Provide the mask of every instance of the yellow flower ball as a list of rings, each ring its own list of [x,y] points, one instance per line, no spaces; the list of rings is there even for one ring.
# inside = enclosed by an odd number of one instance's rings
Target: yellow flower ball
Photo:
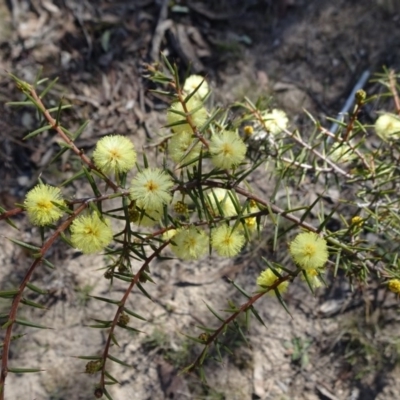
[[[254,130],[253,126],[249,125],[246,125],[243,129],[244,132],[246,136],[250,136],[253,135],[254,131]]]
[[[202,143],[197,139],[193,137],[191,133],[186,131],[184,132],[176,133],[169,141],[168,146],[169,154],[172,160],[177,163],[181,163],[181,162],[185,164],[198,157],[200,153],[202,147]]]
[[[389,290],[397,294],[400,294],[400,280],[398,279],[391,279],[390,281],[389,279],[388,286]]]
[[[251,232],[255,231],[257,228],[257,218],[255,217],[248,217],[246,218],[245,218],[244,222],[248,230]],[[260,211],[256,203],[257,202],[251,201],[248,207],[247,212],[249,214],[255,213],[259,211]],[[239,226],[243,228],[243,225],[241,225]]]
[[[176,235],[177,231],[176,229],[171,229],[167,230],[167,231],[163,233],[162,238],[162,239],[166,241],[171,239]]]
[[[328,259],[328,250],[326,241],[314,232],[299,233],[290,244],[290,253],[296,263],[302,268],[308,270],[322,268]]]
[[[185,112],[182,105],[180,102],[174,102],[171,106],[167,113],[167,121],[168,125],[172,125],[171,128],[175,133],[188,132],[193,133],[191,126],[186,122],[185,116],[181,114]],[[192,96],[186,104],[186,107],[188,112],[192,119],[193,124],[197,128],[201,128],[207,120],[207,112],[202,103],[198,98]]]
[[[223,131],[222,133],[213,135],[210,141],[209,151],[211,155],[211,160],[215,167],[222,169],[229,169],[237,166],[244,160],[247,148],[243,141],[236,132],[230,131]]]
[[[123,173],[127,172],[134,167],[137,156],[132,142],[126,137],[119,135],[110,135],[104,137],[97,142],[93,155],[94,162],[97,168],[104,173]]]
[[[309,269],[304,271],[307,275],[307,278],[310,285],[313,289],[315,289],[321,286],[322,286],[322,282],[319,276],[319,272],[320,273],[318,269]],[[302,273],[301,278],[302,280],[306,280],[305,276]]]
[[[400,134],[400,118],[393,114],[386,113],[382,115],[376,120],[375,125],[375,130],[377,134],[382,140],[387,141],[394,138],[398,137]]]
[[[362,217],[358,216],[355,216],[351,218],[351,227],[361,229],[364,224],[364,219]]]
[[[202,230],[193,226],[189,226],[191,227],[178,229],[172,239],[171,246],[172,251],[175,255],[183,260],[193,260],[198,259],[203,256],[207,252],[209,245],[209,240],[207,234]]]
[[[271,133],[275,135],[280,133],[287,129],[289,122],[288,118],[285,112],[278,109],[274,109],[270,112],[262,112],[262,118],[264,122],[265,128]]]
[[[81,216],[75,219],[70,226],[71,236],[71,241],[74,247],[80,250],[85,254],[95,253],[104,249],[113,239],[113,234],[109,220],[105,218],[104,222],[101,220],[97,213],[92,213],[91,215]]]
[[[156,168],[155,169],[147,168],[140,171],[132,181],[130,190],[131,192],[131,198],[136,201],[137,206],[146,210],[161,210],[165,204],[167,204],[171,201],[172,197],[169,190],[173,187],[173,182],[167,173],[160,169]]]
[[[203,99],[205,98],[209,91],[209,87],[207,82],[204,77],[203,77],[199,75],[190,75],[186,80],[184,84],[183,91],[188,95],[192,93],[196,88],[198,88],[194,96],[202,100]]]
[[[62,198],[61,190],[59,188],[44,184],[39,184],[27,193],[24,203],[24,205],[31,223],[38,226],[43,226],[51,224],[55,222],[63,216],[63,212],[56,204],[63,206],[67,206]]]
[[[344,163],[342,164],[348,163],[354,160],[357,156],[356,154],[348,144],[341,142],[336,142],[332,147],[328,155],[331,160],[337,163]]]
[[[213,215],[217,216],[221,216],[220,209],[222,212],[222,216],[227,217],[237,215],[236,209],[234,204],[232,200],[232,197],[237,199],[235,194],[231,191],[221,188],[214,188],[211,192],[207,194],[208,199],[210,204],[210,210]]]
[[[237,229],[234,230],[226,224],[221,224],[220,226],[212,230],[211,238],[211,242],[212,246],[220,256],[227,257],[232,257],[238,254],[242,248],[245,242],[245,239],[241,232]]]
[[[263,289],[267,289],[270,287],[279,279],[270,268],[268,268],[261,272],[256,281],[258,286]],[[289,284],[289,281],[284,281],[277,286],[278,291],[282,294],[286,291]],[[275,295],[275,291],[274,290],[270,290],[267,294],[274,295]],[[275,272],[279,273],[281,272],[281,268],[277,268]]]

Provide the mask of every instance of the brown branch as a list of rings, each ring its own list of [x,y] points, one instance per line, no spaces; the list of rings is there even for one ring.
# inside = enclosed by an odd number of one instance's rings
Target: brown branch
[[[193,119],[190,112],[189,111],[181,90],[177,90],[178,100],[182,106],[183,109],[186,116],[186,120],[191,129],[193,133],[204,145],[208,150],[209,146],[209,145],[205,138],[199,133],[197,128],[193,121]],[[172,85],[176,91],[176,84],[172,83]]]
[[[298,272],[297,271],[285,276],[277,279],[268,289],[257,294],[250,298],[247,302],[240,306],[239,310],[235,312],[222,323],[220,327],[215,330],[213,334],[208,337],[205,343],[203,350],[193,363],[187,369],[187,371],[191,371],[198,366],[201,365],[201,361],[204,357],[208,349],[209,345],[213,343],[224,330],[226,326],[237,318],[242,312],[246,312],[254,303],[267,293],[275,289],[282,283],[297,276]]]
[[[295,136],[295,134],[284,128],[283,132],[284,132],[295,141],[303,147],[305,148],[321,159],[325,162],[330,165],[333,170],[349,179],[353,179],[353,176],[349,174],[338,166],[332,161],[325,157],[320,153],[313,147],[304,142],[300,137]],[[247,108],[255,117],[258,121],[264,128],[268,132],[265,122],[261,113],[258,109],[254,109],[249,103]]]
[[[19,214],[24,211],[24,209],[20,207],[15,208],[8,211],[4,211],[1,215],[0,213],[0,221],[6,219],[7,219],[14,216]]]
[[[51,246],[61,233],[70,225],[77,215],[78,215],[87,207],[87,203],[80,205],[68,219],[59,226],[51,236],[43,245],[41,248],[39,257],[36,258],[25,275],[23,280],[18,288],[18,292],[13,299],[8,319],[8,325],[5,333],[5,337],[3,343],[3,350],[1,360],[0,387],[0,400],[4,400],[4,388],[5,382],[8,372],[9,353],[12,335],[12,331],[16,318],[18,308],[25,288],[37,266],[41,263],[45,255]]]
[[[354,125],[361,110],[363,105],[364,105],[366,97],[366,92],[362,90],[358,90],[355,94],[356,104],[355,108],[351,115],[346,127],[346,131],[344,135],[344,141],[348,141],[351,132],[352,132]]]
[[[128,287],[119,303],[119,305],[112,322],[110,328],[105,346],[103,353],[102,360],[103,361],[101,371],[101,375],[100,379],[99,386],[96,390],[98,391],[100,389],[103,393],[105,386],[105,374],[106,370],[105,368],[108,355],[112,340],[113,333],[118,323],[119,317],[123,311],[126,302],[134,286],[139,280],[141,275],[150,263],[169,243],[169,241],[166,241],[156,250],[147,258],[142,266],[132,279]]]
[[[39,108],[43,115],[50,125],[58,134],[71,149],[73,152],[81,158],[82,162],[86,164],[89,168],[98,172],[109,186],[116,192],[118,190],[118,186],[99,170],[93,163],[90,158],[86,156],[65,133],[55,119],[51,115],[44,105],[41,99],[37,94],[34,88],[30,85],[29,93],[32,97]]]
[[[294,136],[296,135],[288,130],[284,130],[285,133],[295,141],[302,146],[324,161],[328,164],[338,173],[344,176],[349,179],[353,179],[353,176],[349,174],[341,168],[338,166],[332,161],[325,157],[313,147],[304,142],[300,137]]]
[[[351,150],[355,152],[355,154],[359,157],[366,168],[367,168],[372,174],[374,170],[375,169],[370,166],[362,153],[356,148],[352,145],[351,141],[348,141],[341,139],[331,132],[325,128],[321,126],[320,129],[321,132],[330,138],[334,139],[337,142],[344,143],[344,142],[348,145]]]

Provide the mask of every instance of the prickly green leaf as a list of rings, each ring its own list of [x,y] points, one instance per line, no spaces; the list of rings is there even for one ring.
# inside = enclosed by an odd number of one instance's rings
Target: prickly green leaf
[[[207,382],[203,366],[201,366],[200,365],[199,370],[200,379],[203,384],[207,384]]]
[[[19,324],[20,325],[36,328],[41,329],[53,329],[33,322],[28,321],[23,319],[17,318],[16,320],[15,318],[15,323]]]
[[[222,362],[222,357],[220,349],[220,344],[218,341],[215,345],[215,347],[217,354],[217,361]]]
[[[4,329],[8,328],[8,326],[10,326],[13,322],[12,320],[8,320],[7,322],[3,324],[1,328]]]
[[[116,300],[114,300],[107,298],[97,296],[93,296],[89,295],[87,296],[98,300],[101,301],[112,304],[120,306],[120,301]]]
[[[207,326],[197,325],[196,326],[196,327],[203,331],[210,333],[214,333],[215,331],[215,329],[206,327]]]
[[[55,267],[51,262],[46,259],[42,259],[43,264],[51,269],[55,269]]]
[[[39,293],[37,294],[45,295],[49,293],[49,291],[47,290],[42,289],[36,286],[29,282],[27,282],[26,286],[31,290],[34,292]]]
[[[63,105],[62,106],[60,102],[60,106],[51,108],[49,109],[48,110],[49,113],[52,113],[57,111],[57,124],[58,126],[59,118],[61,110],[63,110],[67,109],[72,108],[72,105],[69,104]]]
[[[206,305],[206,306],[213,315],[222,322],[224,321],[224,318],[223,318],[215,311],[206,303],[204,302]]]
[[[245,343],[250,347],[249,343],[243,332],[241,328],[237,322],[238,321],[233,321],[234,324],[237,330],[237,331]]]
[[[120,383],[118,382],[114,382],[110,380],[105,380],[104,383],[105,386],[115,385],[116,383]]]
[[[9,225],[15,229],[19,230],[18,229],[18,228],[13,221],[9,218],[5,219],[5,222]],[[0,215],[6,212],[7,210],[0,206]]]
[[[103,358],[100,356],[74,356],[74,358],[85,360],[93,360],[95,361],[100,360]]]
[[[132,277],[134,276],[129,276],[123,275],[116,273],[114,273],[113,276],[116,280],[117,279],[121,280],[125,282],[129,282],[129,284],[132,280]]]
[[[152,301],[152,298],[151,297],[139,282],[137,284],[138,289],[150,300]]]
[[[30,133],[23,138],[23,140],[26,140],[36,136],[41,133],[50,129],[52,129],[52,126],[50,125],[46,125],[42,127],[41,127]]]
[[[0,298],[11,298],[15,296],[15,295],[19,293],[19,289],[9,289],[11,290],[1,291],[0,292]]]
[[[8,372],[21,374],[26,373],[33,373],[45,371],[46,370],[35,368],[11,368],[9,367],[7,368]]]
[[[112,362],[113,361],[121,365],[128,367],[132,367],[132,366],[122,361],[115,357],[110,355],[109,353],[107,356],[108,360],[109,358]]]
[[[40,93],[39,98],[43,99],[46,95],[52,88],[57,81],[58,81],[58,77],[56,78],[48,84],[46,88]],[[46,80],[42,80],[39,82],[37,82],[38,85],[44,82]]]
[[[109,400],[113,400],[112,396],[110,395],[106,389],[106,388],[103,389],[103,393],[107,398]]]
[[[79,137],[83,132],[88,125],[90,121],[88,120],[86,120],[78,129],[74,134],[73,136],[73,140],[75,140],[79,138]]]
[[[19,334],[17,335],[13,335],[11,338],[11,342],[14,341],[18,340],[18,339],[23,337],[27,334]],[[4,343],[0,343],[0,347],[1,349],[4,345]]]
[[[35,308],[44,309],[48,309],[48,308],[40,304],[24,298],[22,298],[21,301],[21,303]]]
[[[72,139],[73,137],[73,133],[71,132],[66,128],[62,126],[60,126],[60,128],[64,133],[67,136]],[[61,145],[63,145],[62,143]]]
[[[232,280],[228,278],[228,281],[241,293],[247,298],[250,299],[252,296],[248,294],[248,293]]]
[[[66,186],[75,180],[80,178],[85,175],[85,172],[82,170],[81,170],[74,175],[68,179],[62,182],[60,186],[61,187]]]
[[[11,238],[9,238],[7,239],[21,247],[37,252],[40,252],[41,248],[24,242]]]
[[[265,159],[262,159],[253,165],[249,170],[245,170],[237,179],[235,184],[237,184],[244,180],[248,176],[262,164],[265,163]]]
[[[111,339],[114,344],[119,347],[121,346],[119,344],[114,333],[111,334]]]
[[[125,312],[130,315],[134,317],[135,318],[145,321],[146,321],[148,320],[143,317],[126,308],[126,307],[123,308],[124,312]]]
[[[200,365],[203,365],[205,359],[208,353],[209,349],[209,345],[206,345],[203,350],[202,354],[199,361]]]
[[[90,328],[97,329],[103,329],[111,327],[109,326],[111,325],[101,324],[94,324],[90,325],[84,325]]]
[[[11,106],[34,106],[31,101],[16,101],[12,102],[7,102],[6,105]]]
[[[174,68],[173,68],[165,54],[162,51],[161,54],[160,53],[163,62],[166,66],[172,75],[174,75]]]
[[[222,346],[225,351],[226,352],[231,355],[233,355],[233,354],[232,350],[228,347],[224,345],[222,345]]]
[[[101,194],[93,177],[90,171],[84,166],[82,166],[82,170],[83,170],[86,177],[96,197],[99,197]]]
[[[115,378],[107,371],[104,371],[105,376],[111,380],[112,382],[113,380],[113,384],[116,383],[120,384],[118,383],[121,383]]]
[[[280,293],[277,287],[276,289],[275,287],[274,291],[278,299],[278,300],[287,313],[292,317],[289,310]]]
[[[186,337],[191,340],[200,344],[204,345],[205,341],[196,337],[185,334],[182,334]]]
[[[104,328],[110,327],[111,326],[113,321],[111,320],[106,320],[92,319],[99,324],[103,325]],[[97,327],[96,325],[95,327]]]
[[[64,154],[67,150],[71,149],[71,147],[67,145],[62,145],[62,147],[50,161],[49,164],[52,164]]]
[[[252,305],[249,309],[260,323],[265,327],[266,327],[265,323],[264,322],[261,318],[256,309],[255,309]]]
[[[143,332],[139,330],[132,327],[122,325],[118,324],[119,327],[134,333],[141,333]]]

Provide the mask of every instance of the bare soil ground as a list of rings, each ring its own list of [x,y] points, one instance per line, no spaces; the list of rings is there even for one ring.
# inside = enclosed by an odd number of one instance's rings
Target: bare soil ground
[[[165,120],[165,104],[148,92],[149,84],[142,77],[144,63],[156,60],[162,50],[184,69],[191,65],[192,71],[207,75],[215,91],[215,101],[224,104],[243,97],[274,96],[274,102],[287,111],[294,127],[307,127],[303,107],[319,118],[337,115],[363,71],[380,72],[382,65],[400,70],[400,4],[397,0],[334,1],[323,0],[183,1],[169,2],[152,0],[116,1],[96,1],[0,0],[0,99],[2,106],[0,125],[0,204],[8,209],[20,202],[39,176],[56,184],[71,173],[73,166],[67,157],[57,170],[46,166],[57,150],[53,137],[47,132],[35,141],[22,142],[21,138],[35,126],[37,116],[29,109],[14,110],[3,105],[6,101],[19,99],[20,95],[4,72],[8,71],[31,82],[41,67],[44,76],[60,78],[52,94],[54,101],[61,96],[76,106],[66,116],[72,129],[87,118],[91,121],[78,145],[89,152],[100,136],[115,132],[130,136],[138,148],[157,136]],[[400,399],[398,356],[399,330],[398,301],[375,286],[350,288],[345,278],[340,277],[313,297],[303,284],[292,285],[285,298],[292,315],[288,315],[274,297],[264,297],[256,306],[267,327],[253,321],[248,334],[250,347],[233,335],[225,337],[234,352],[221,363],[209,363],[206,369],[207,385],[201,383],[197,374],[178,375],[179,370],[193,360],[201,349],[190,345],[182,333],[197,336],[200,332],[196,325],[216,325],[204,302],[219,310],[226,307],[228,299],[243,302],[227,279],[232,279],[250,293],[254,290],[256,277],[262,269],[261,256],[279,257],[266,245],[269,231],[267,226],[260,240],[235,260],[223,261],[213,258],[189,265],[177,261],[157,262],[152,266],[152,275],[157,284],[146,286],[153,303],[137,292],[131,294],[130,307],[146,315],[148,321],[135,324],[142,334],[119,336],[118,357],[132,365],[132,369],[115,367],[114,374],[122,384],[109,389],[115,399],[210,399],[379,400]],[[110,292],[100,270],[105,261],[102,256],[87,257],[61,245],[53,250],[52,261],[58,269],[39,271],[33,280],[50,290],[51,295],[39,299],[50,309],[40,313],[21,308],[21,316],[55,328],[51,330],[28,330],[26,336],[12,345],[11,364],[19,367],[38,366],[47,371],[38,374],[20,375],[8,374],[6,390],[8,399],[93,399],[94,378],[83,373],[85,363],[72,356],[99,354],[105,339],[101,332],[84,327],[92,322],[91,318],[106,319],[112,315],[112,307],[90,300],[87,294],[120,298],[123,286],[117,283]],[[30,263],[26,254],[3,237],[14,237],[34,243],[38,234],[21,216],[15,219],[20,228],[18,232],[1,225],[2,243],[0,249],[2,290],[17,286]],[[252,182],[260,193],[268,193],[268,181],[259,173]],[[76,197],[84,196],[88,188],[74,187]],[[2,311],[7,311],[7,304],[0,304]]]

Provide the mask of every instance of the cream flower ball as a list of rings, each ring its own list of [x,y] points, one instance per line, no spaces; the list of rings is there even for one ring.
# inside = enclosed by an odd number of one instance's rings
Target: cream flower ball
[[[386,113],[381,115],[375,122],[375,130],[377,134],[382,140],[387,141],[391,139],[395,138],[395,136],[400,137],[400,117],[393,114]]]
[[[189,95],[190,94],[197,88],[198,88],[195,94],[194,93],[194,97],[198,97],[201,100],[205,98],[209,91],[209,86],[205,78],[199,75],[191,75],[185,81],[183,89],[185,93]]]

